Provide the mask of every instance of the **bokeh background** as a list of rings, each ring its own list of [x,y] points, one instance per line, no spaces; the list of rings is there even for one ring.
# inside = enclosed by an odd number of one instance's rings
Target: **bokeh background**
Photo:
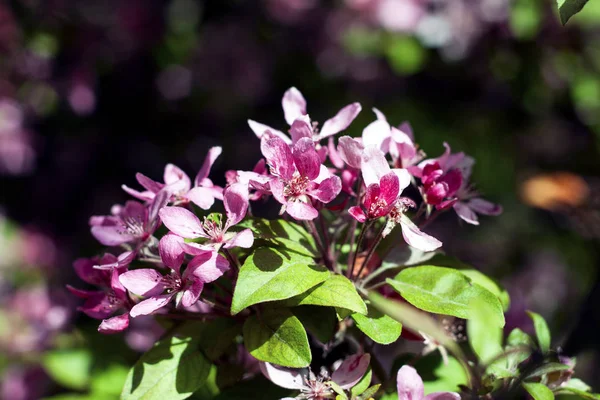
[[[506,326],[532,329],[524,311],[531,308],[548,319],[554,334],[553,342],[578,359],[577,374],[600,391],[600,281],[600,2],[592,1],[564,27],[560,25],[553,0],[232,0],[208,1],[180,0],[13,0],[0,3],[0,398],[14,400],[43,398],[116,399],[128,368],[162,331],[152,320],[135,319],[136,323],[125,335],[101,336],[96,332],[97,322],[75,311],[78,301],[63,289],[68,282],[82,288],[71,267],[73,259],[101,252],[89,233],[88,218],[128,199],[120,185],[135,186],[136,171],[158,179],[165,164],[171,161],[194,176],[210,146],[221,145],[225,150],[212,171],[215,182],[223,185],[226,169],[251,169],[259,156],[259,142],[246,124],[248,117],[283,129],[280,99],[287,87],[296,86],[305,94],[312,119],[324,121],[346,104],[359,100],[364,109],[347,132],[354,135],[375,118],[369,109],[379,107],[395,125],[410,120],[419,146],[431,156],[441,155],[443,141],[475,157],[474,179],[484,196],[505,206],[502,217],[483,217],[480,226],[463,225],[450,212],[429,230],[444,241],[446,251],[494,276],[507,287],[513,299]]]

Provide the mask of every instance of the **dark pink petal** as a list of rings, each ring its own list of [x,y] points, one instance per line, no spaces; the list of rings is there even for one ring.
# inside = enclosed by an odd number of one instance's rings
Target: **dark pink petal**
[[[158,218],[160,210],[168,204],[169,199],[172,195],[167,190],[163,189],[157,193],[154,199],[150,205],[148,211],[148,218],[149,226],[147,231],[150,233],[154,232],[158,226],[159,221]]]
[[[374,183],[379,183],[382,176],[390,172],[391,170],[383,152],[375,147],[371,146],[364,149],[361,167],[364,183],[368,186]]]
[[[157,182],[146,176],[140,173],[136,173],[136,179],[140,185],[150,192],[156,193],[162,189],[165,185],[161,183]]]
[[[237,233],[229,239],[225,241],[224,247],[228,249],[230,248],[237,247],[248,248],[252,247],[254,241],[254,237],[253,233],[251,229],[246,229]]]
[[[246,185],[238,183],[231,185],[225,189],[223,199],[225,211],[226,211],[227,219],[225,230],[243,220],[246,214],[249,204],[248,193],[248,189]]]
[[[503,211],[502,206],[485,200],[480,198],[473,198],[468,202],[468,206],[477,213],[487,215],[496,216],[500,215]]]
[[[111,315],[114,311],[110,302],[105,293],[101,292],[99,293],[93,294],[88,297],[82,306],[77,309],[81,311],[92,318],[99,319],[103,319]]]
[[[150,201],[154,198],[155,194],[154,192],[149,191],[145,191],[141,192],[131,188],[125,185],[120,186],[125,192],[134,197],[138,199],[146,202]]]
[[[135,240],[135,236],[128,233],[122,225],[117,226],[92,226],[91,230],[91,234],[102,244],[106,246],[115,246]]]
[[[380,194],[380,188],[379,183],[373,183],[368,186],[363,200],[363,205],[369,214],[373,204],[375,204],[379,198]],[[373,215],[369,215],[370,219],[374,217]]]
[[[96,296],[105,296],[105,295],[104,291],[90,291],[79,289],[76,288],[70,285],[66,285],[66,288],[74,295],[80,298],[85,299]]]
[[[310,124],[310,120],[306,118],[297,119],[292,123],[289,131],[292,139],[292,144],[294,144],[299,140],[303,138],[308,138],[312,140],[313,132],[312,128]]]
[[[159,213],[160,217],[166,227],[172,232],[182,237],[191,239],[203,237],[208,238],[200,221],[193,213],[181,207],[163,207]]]
[[[116,298],[123,301],[127,301],[128,299],[127,293],[125,287],[121,284],[120,279],[120,273],[117,269],[113,269],[111,273],[111,281],[110,286]]]
[[[335,145],[334,137],[330,137],[328,141],[328,145],[327,147],[329,159],[336,168],[341,169],[344,167],[344,161],[341,157]]]
[[[269,183],[270,190],[274,197],[278,202],[282,204],[286,204],[287,202],[286,197],[285,199],[284,192],[285,186],[283,182],[279,179],[277,178],[273,178]]]
[[[296,119],[301,117],[306,114],[306,101],[300,91],[294,87],[292,87],[286,91],[282,99],[282,107],[284,111],[284,115],[286,122],[291,126]]]
[[[164,172],[164,181],[167,186],[178,181],[183,181],[186,187],[187,185],[188,191],[191,186],[191,181],[188,175],[182,170],[178,167],[173,164],[166,164]]]
[[[424,185],[432,185],[443,175],[443,171],[440,166],[437,162],[433,162],[427,164],[422,167],[421,180]]]
[[[305,383],[309,376],[309,372],[307,368],[297,369],[287,368],[264,362],[259,362],[259,366],[261,371],[265,377],[278,386],[288,389],[299,390],[307,387]]]
[[[281,139],[277,137],[273,137],[269,139],[261,139],[261,151],[271,169],[271,174],[276,175],[286,180],[290,180],[295,172],[294,161],[290,147]]]
[[[346,358],[339,367],[339,368],[334,371],[331,377],[333,381],[339,385],[343,389],[349,389],[355,386],[359,382],[366,372],[369,366],[370,360],[370,354],[357,355],[359,354]]]
[[[452,197],[460,188],[462,184],[462,176],[459,170],[453,169],[445,174],[440,180],[444,182],[448,185],[448,192],[447,197]]]
[[[211,190],[207,188],[203,187],[195,187],[189,191],[186,195],[187,198],[202,209],[207,210],[211,208],[214,203],[215,199]]]
[[[360,169],[362,164],[362,158],[364,147],[359,141],[348,136],[344,136],[339,139],[338,144],[338,149],[340,156],[345,163],[351,167],[356,169]]]
[[[184,241],[181,245],[185,253],[194,256],[203,254],[208,251],[213,251],[215,250],[214,246],[209,243],[210,244],[202,244],[193,242],[189,242],[189,243]]]
[[[119,216],[124,219],[126,218],[131,219],[138,221],[146,221],[148,218],[148,211],[147,207],[143,204],[136,201],[127,201],[124,208],[120,210]]]
[[[98,329],[99,332],[106,334],[118,333],[126,329],[129,325],[129,314],[128,313],[117,316],[103,320],[99,326]]]
[[[458,216],[467,223],[475,225],[479,225],[477,214],[469,207],[468,203],[462,202],[456,202],[453,207]]]
[[[436,209],[440,210],[444,210],[448,209],[454,205],[458,200],[458,198],[454,197],[456,198],[448,199],[443,201],[437,205],[436,204]]]
[[[353,196],[357,196],[353,189],[358,177],[357,171],[355,170],[344,170],[343,169],[341,178],[342,180],[342,190],[347,193]]]
[[[335,199],[341,191],[342,185],[341,179],[338,176],[334,175],[322,181],[315,190],[311,190],[308,194],[324,203],[328,203]]]
[[[424,397],[424,389],[423,382],[421,378],[413,367],[405,365],[398,371],[397,378],[397,382],[398,400],[422,400]]]
[[[411,246],[425,252],[433,251],[442,246],[442,242],[435,238],[419,230],[419,229],[406,215],[402,215],[400,223],[404,240]]]
[[[398,176],[393,172],[391,172],[381,177],[380,184],[380,198],[385,201],[387,205],[394,203],[398,196],[400,192],[400,188]]]
[[[438,205],[446,198],[448,193],[448,189],[447,184],[443,183],[437,183],[432,186],[426,191],[426,200],[428,204],[434,205]]]
[[[204,284],[201,280],[195,279],[183,290],[181,300],[181,304],[186,308],[191,306],[197,302],[202,291]]]
[[[297,220],[312,220],[318,217],[318,211],[310,204],[305,203],[300,201],[291,201],[286,204],[286,210],[288,214]]]
[[[94,268],[95,263],[103,261],[106,262],[112,261],[112,262],[116,261],[116,257],[111,254],[107,254],[100,260],[85,258],[79,258],[72,264],[78,277],[87,283],[94,285],[101,286],[107,284],[107,273]]]
[[[214,163],[219,156],[222,152],[222,148],[217,146],[209,149],[208,153],[194,181],[194,186],[200,186],[203,180],[208,177],[211,169]]]
[[[161,238],[158,246],[161,259],[164,265],[178,272],[183,262],[185,255],[182,245],[184,241],[182,237],[172,234],[167,234]]]
[[[253,131],[260,140],[263,136],[267,136],[270,134],[278,137],[286,143],[291,145],[292,143],[291,139],[284,133],[271,127],[252,120],[248,120],[248,125]],[[267,133],[267,135],[264,134]]]
[[[398,128],[399,130],[403,132],[414,142],[414,135],[413,130],[410,124],[411,123],[404,121]]]
[[[364,212],[361,208],[357,206],[352,206],[354,207],[350,207],[348,211],[352,217],[353,217],[359,222],[363,223],[365,222],[367,218]]]
[[[133,293],[142,296],[152,296],[163,292],[165,288],[163,281],[163,276],[154,269],[138,269],[123,273],[119,277],[120,283],[126,288]]]
[[[319,175],[321,162],[318,154],[315,149],[312,139],[308,138],[302,138],[295,143],[293,147],[293,158],[296,167],[301,176],[306,177],[310,180],[316,179]]]
[[[131,309],[130,314],[131,317],[134,318],[141,315],[148,315],[161,308],[168,304],[176,292],[172,292],[174,293],[159,296],[151,297],[137,304]]]
[[[360,112],[361,110],[361,105],[358,103],[353,103],[343,108],[332,118],[324,122],[319,134],[319,140],[327,137],[338,133],[346,129],[353,121]]]
[[[214,281],[223,275],[223,273],[229,270],[229,262],[215,251],[211,251],[194,257],[189,263],[183,277],[184,280],[191,275],[196,279],[198,279],[203,283],[208,283]]]

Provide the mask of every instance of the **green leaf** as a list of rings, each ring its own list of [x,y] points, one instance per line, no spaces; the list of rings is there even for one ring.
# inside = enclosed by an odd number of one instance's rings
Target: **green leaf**
[[[537,339],[539,347],[542,353],[546,353],[550,350],[551,338],[550,331],[544,318],[540,315],[531,311],[527,311],[528,314],[533,321]]]
[[[312,306],[301,306],[299,307],[294,307],[291,311],[301,322],[305,329],[317,338],[320,342],[325,343],[329,342],[333,337],[335,332],[337,320],[334,309]]]
[[[535,345],[533,340],[529,335],[518,328],[516,328],[511,331],[506,340],[507,362],[507,368],[516,373],[518,365],[529,357]]]
[[[244,228],[250,228],[256,235],[256,237],[266,241],[275,246],[290,250],[306,256],[313,257],[319,254],[313,237],[300,225],[280,219],[276,220],[270,220],[259,218],[247,218],[236,226]]]
[[[576,378],[572,378],[558,388],[555,394],[572,394],[578,396],[578,398],[596,400],[600,399],[600,395],[596,394],[590,393],[591,387],[581,380]]]
[[[360,395],[368,389],[371,383],[372,377],[372,370],[370,366],[369,367],[367,371],[363,376],[359,382],[353,387],[351,389],[351,398],[353,398]]]
[[[548,387],[543,384],[539,383],[523,383],[523,388],[532,396],[534,400],[554,400],[554,395]]]
[[[190,337],[196,339],[203,353],[212,361],[217,360],[227,349],[232,343],[236,336],[240,335],[243,327],[239,322],[230,318],[222,317],[207,321],[188,321],[177,329],[177,335]]]
[[[201,387],[208,377],[211,366],[209,362],[197,348],[197,342],[190,338],[168,337],[156,343],[154,347],[144,354],[129,372],[125,385],[121,394],[121,400],[135,400],[140,399],[147,400],[184,399]]]
[[[401,294],[404,299],[416,307],[428,312],[455,316],[461,318],[467,319],[471,317],[472,305],[474,301],[488,304],[493,316],[489,319],[499,326],[504,326],[503,308],[498,298],[486,289],[476,283],[471,283],[467,277],[454,269],[434,266],[419,266],[403,270],[393,279],[387,279],[388,283]]]
[[[91,385],[91,392],[94,393],[112,395],[116,398],[120,395],[121,391],[126,379],[129,369],[128,367],[120,364],[112,364],[105,368],[99,368],[93,371]]]
[[[503,307],[504,312],[508,310],[510,306],[510,298],[508,293],[505,289],[501,288],[499,284],[489,277],[481,272],[475,269],[460,269],[459,272],[468,277],[471,282],[477,284],[482,287],[486,289],[493,294],[498,297]]]
[[[69,389],[82,390],[86,388],[90,381],[90,369],[92,361],[90,353],[84,349],[71,349],[67,350],[56,350],[47,352],[43,357],[42,363],[47,373],[57,382],[61,385]]]
[[[542,365],[526,375],[526,378],[531,378],[540,377],[544,375],[556,372],[565,371],[570,370],[572,367],[566,364],[558,363],[554,362],[550,362]]]
[[[367,308],[363,300],[357,292],[353,283],[345,277],[341,275],[331,273],[328,279],[314,287],[299,295],[282,302],[283,306],[294,307],[300,305],[305,305],[328,306],[347,309],[358,313],[367,314]]]
[[[308,366],[311,360],[311,354],[306,332],[300,321],[287,309],[267,309],[259,315],[252,315],[246,320],[243,329],[245,347],[253,356],[259,360],[293,368],[300,368]]]
[[[561,22],[564,26],[568,22],[571,17],[581,11],[588,1],[589,0],[557,0],[557,3]]]
[[[351,315],[358,328],[375,342],[386,345],[395,342],[400,336],[402,329],[402,324],[387,315],[386,315],[374,307],[369,307],[367,316],[355,313]]]
[[[367,400],[372,399],[379,390],[381,384],[376,384],[364,391],[361,395],[356,398],[356,400]]]
[[[313,259],[280,249],[261,247],[246,259],[239,272],[231,307],[231,314],[235,315],[247,307],[262,302],[287,299],[302,293],[329,278],[329,273],[325,267],[315,264]]]
[[[475,302],[472,306],[471,318],[467,322],[467,329],[469,344],[479,359],[480,363],[487,364],[502,353],[503,349],[502,345],[503,337],[503,332],[502,327],[496,324],[496,319],[494,315],[494,310],[490,308],[489,303],[483,302]]]

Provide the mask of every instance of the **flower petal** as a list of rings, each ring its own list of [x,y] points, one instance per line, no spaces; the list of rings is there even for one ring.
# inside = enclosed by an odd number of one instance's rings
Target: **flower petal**
[[[284,142],[291,145],[293,141],[284,133],[269,126],[252,120],[248,120],[248,125],[259,139],[263,138],[267,132],[282,139]]]
[[[311,181],[315,179],[319,176],[321,162],[318,154],[315,148],[315,146],[311,138],[301,138],[293,145],[293,158],[296,167],[301,176],[306,177]]]
[[[458,393],[448,392],[435,392],[437,393],[432,393],[424,397],[424,400],[460,400],[461,398],[459,394]]]
[[[140,185],[146,189],[146,190],[151,192],[156,193],[162,189],[165,185],[161,183],[157,182],[146,176],[140,173],[136,173],[136,179]]]
[[[194,181],[195,186],[201,186],[202,181],[209,176],[210,171],[213,165],[217,158],[221,155],[222,151],[222,147],[216,146],[211,148],[210,148],[201,168],[196,176]]]
[[[400,192],[400,181],[398,177],[394,172],[391,172],[381,177],[380,184],[380,197],[389,205],[395,202]]]
[[[159,296],[151,297],[137,304],[131,309],[130,314],[131,317],[134,318],[141,315],[148,315],[161,308],[168,304],[176,292],[172,292],[174,293]]]
[[[117,246],[132,241],[136,238],[134,236],[126,232],[122,226],[118,226],[114,225],[110,226],[100,225],[102,226],[92,226],[91,233],[97,241],[106,246]]]
[[[334,175],[322,181],[315,190],[310,190],[309,195],[319,200],[324,203],[328,203],[335,199],[340,192],[342,188],[342,184],[341,180],[338,176]]]
[[[230,248],[237,247],[248,248],[252,247],[254,241],[254,237],[253,233],[251,229],[246,229],[237,233],[225,242],[224,247],[228,249]]]
[[[385,153],[387,153],[389,149],[389,145],[391,136],[391,128],[388,122],[384,120],[376,120],[370,124],[363,130],[362,135],[362,142],[365,147],[373,146],[381,150]]]
[[[197,302],[202,291],[204,284],[200,279],[193,279],[190,284],[183,290],[181,300],[181,304],[185,307],[189,307]]]
[[[373,146],[365,147],[363,154],[361,169],[365,185],[368,186],[374,183],[379,183],[382,176],[390,172],[391,170],[383,152],[379,149]]]
[[[339,139],[338,144],[338,150],[341,158],[345,163],[351,167],[356,169],[360,169],[362,164],[362,156],[364,149],[364,145],[357,140],[349,136],[344,136]]]
[[[343,389],[349,389],[356,385],[359,382],[366,372],[369,366],[370,360],[370,354],[361,354],[363,355],[356,354],[345,359],[339,367],[339,368],[334,371],[331,377],[333,381],[339,385]]]
[[[352,206],[354,207],[350,207],[348,211],[352,217],[356,219],[359,222],[363,223],[365,222],[367,217],[366,216],[364,212],[361,208],[357,206]]]
[[[247,186],[239,183],[231,185],[225,189],[223,197],[224,206],[227,216],[226,229],[240,222],[245,217],[249,203]]]
[[[424,397],[424,388],[422,379],[414,368],[405,364],[397,373],[397,380],[398,400],[422,400]]]
[[[128,313],[117,316],[103,320],[99,326],[98,329],[99,332],[106,334],[118,333],[126,329],[129,325],[129,314]]]
[[[265,377],[278,386],[288,389],[300,390],[306,388],[305,382],[309,376],[308,368],[296,369],[288,368],[264,362],[259,362],[259,366],[261,371]]]
[[[453,207],[458,216],[467,223],[475,225],[479,225],[477,214],[471,209],[467,203],[463,202],[455,202]]]
[[[206,238],[209,237],[205,234],[204,229],[198,217],[191,212],[181,207],[163,207],[159,213],[160,217],[166,227],[172,232],[182,237],[192,239],[202,237]]]
[[[119,276],[120,283],[132,293],[142,296],[152,296],[164,292],[165,287],[162,281],[163,276],[154,269],[138,269],[125,272]]]
[[[473,198],[468,202],[468,206],[477,213],[487,215],[493,216],[497,216],[501,214],[503,210],[502,206],[488,201],[481,198]]]
[[[164,181],[166,185],[170,185],[181,180],[188,189],[188,191],[191,186],[191,181],[188,175],[182,170],[174,164],[169,163],[165,166],[164,175]]]
[[[211,190],[207,188],[203,187],[196,187],[188,191],[186,195],[187,198],[199,207],[205,210],[210,209],[214,203],[215,199]]]
[[[289,132],[291,136],[293,145],[299,140],[303,138],[308,138],[312,140],[313,132],[312,128],[310,124],[311,123],[310,119],[306,118],[300,118],[295,120],[291,125]]]
[[[288,214],[297,220],[312,220],[318,217],[318,211],[310,204],[305,203],[300,201],[294,201],[286,203],[286,210]]]
[[[442,246],[442,242],[435,238],[419,230],[419,229],[406,215],[402,215],[400,223],[401,225],[403,238],[410,246],[426,252],[435,250]]]
[[[178,272],[183,262],[185,255],[182,245],[184,241],[182,237],[169,233],[161,238],[158,248],[161,259],[164,265]]]
[[[148,210],[147,225],[145,229],[147,233],[153,233],[157,229],[159,224],[158,215],[160,210],[168,204],[169,199],[171,195],[166,188],[157,193],[155,197],[150,205]]]
[[[292,125],[296,119],[306,114],[306,101],[301,93],[296,87],[292,87],[284,93],[282,100],[282,106],[284,113],[284,117],[288,125]]]
[[[332,118],[327,120],[323,125],[320,131],[318,136],[319,140],[338,133],[346,129],[353,121],[360,112],[362,108],[359,103],[353,103],[348,105],[343,108]]]
[[[261,151],[271,169],[271,174],[279,176],[284,179],[288,180],[291,179],[295,171],[294,160],[289,145],[287,144],[281,139],[277,137],[272,137],[268,139],[263,138],[261,141]]]
[[[214,281],[223,275],[223,273],[229,270],[229,262],[215,251],[209,251],[194,257],[189,263],[183,277],[184,280],[191,275],[204,283],[208,283]]]

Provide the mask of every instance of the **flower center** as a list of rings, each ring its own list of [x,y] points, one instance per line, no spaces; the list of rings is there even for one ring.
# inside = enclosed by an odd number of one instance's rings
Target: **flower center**
[[[298,174],[286,183],[283,193],[286,198],[296,198],[301,196],[305,194],[308,187],[311,181],[306,177],[302,176]]]
[[[182,281],[180,277],[178,275],[172,274],[171,275],[167,275],[162,278],[162,283],[165,287],[167,293],[171,293],[175,291],[179,291],[180,290],[182,285]]]
[[[135,237],[144,237],[146,234],[144,227],[144,221],[138,216],[127,216],[122,218],[123,226],[124,231],[121,233],[126,233]]]

